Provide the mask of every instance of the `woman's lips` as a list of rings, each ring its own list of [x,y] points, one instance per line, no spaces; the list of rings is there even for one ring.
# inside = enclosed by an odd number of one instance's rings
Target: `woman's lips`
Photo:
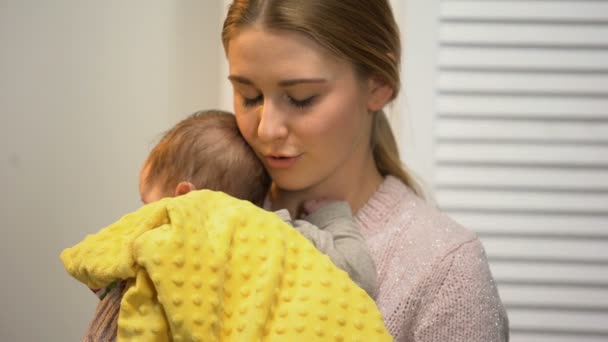
[[[290,157],[292,156],[287,157],[279,156],[267,156],[265,157],[267,166],[272,169],[287,169],[291,167],[300,159],[301,155],[297,155],[297,156]]]

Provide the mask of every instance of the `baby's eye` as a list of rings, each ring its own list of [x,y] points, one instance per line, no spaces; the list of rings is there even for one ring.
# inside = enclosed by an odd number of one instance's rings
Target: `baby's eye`
[[[260,95],[258,97],[252,98],[243,97],[243,105],[247,107],[255,106],[259,104],[263,101],[263,97],[264,96]]]

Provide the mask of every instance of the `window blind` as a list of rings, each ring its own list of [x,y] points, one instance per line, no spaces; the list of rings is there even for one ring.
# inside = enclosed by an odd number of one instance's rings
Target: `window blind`
[[[574,0],[519,0],[505,1],[444,0],[440,3],[437,101],[435,123],[435,186],[438,205],[461,223],[476,231],[484,243],[500,293],[509,313],[512,342],[558,341],[608,342],[608,1]]]

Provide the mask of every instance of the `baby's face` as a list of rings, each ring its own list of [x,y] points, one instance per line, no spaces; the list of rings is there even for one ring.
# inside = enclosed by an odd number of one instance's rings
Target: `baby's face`
[[[146,204],[157,201],[165,197],[171,196],[163,193],[161,186],[153,181],[147,180],[148,170],[148,164],[142,168],[140,173],[139,182],[139,189],[141,200],[144,204]]]

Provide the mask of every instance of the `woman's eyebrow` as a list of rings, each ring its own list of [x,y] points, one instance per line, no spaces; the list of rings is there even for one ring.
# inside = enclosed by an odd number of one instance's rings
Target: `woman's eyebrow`
[[[286,87],[304,83],[325,83],[328,81],[327,80],[320,78],[302,78],[300,79],[292,79],[280,81],[278,84],[281,86]]]
[[[243,84],[249,85],[253,85],[253,82],[246,78],[241,76],[235,75],[229,75],[228,78],[231,81]]]
[[[299,78],[295,79],[290,79],[279,81],[278,84],[279,86],[286,87],[292,86],[297,84],[308,83],[325,83],[328,81],[322,78]],[[227,77],[231,81],[247,85],[253,85],[252,81],[244,77],[236,75],[231,75]]]

